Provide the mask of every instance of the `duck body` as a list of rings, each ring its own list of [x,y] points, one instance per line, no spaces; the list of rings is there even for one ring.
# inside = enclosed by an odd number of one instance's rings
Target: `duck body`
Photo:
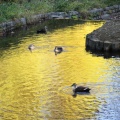
[[[87,87],[81,86],[77,86],[77,84],[75,83],[73,84],[72,85],[73,91],[74,93],[83,92],[89,93],[91,89]]]
[[[63,50],[63,48],[59,46],[55,46],[54,53],[55,51],[55,54],[61,53]]]
[[[36,47],[32,44],[31,43],[28,47],[28,48],[32,53],[32,50],[36,49],[34,48]]]
[[[39,30],[37,30],[37,34],[47,34],[47,26],[45,26],[45,27]]]

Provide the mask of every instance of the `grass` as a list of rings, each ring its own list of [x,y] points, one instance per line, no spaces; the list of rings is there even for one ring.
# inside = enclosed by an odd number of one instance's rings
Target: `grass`
[[[0,22],[2,22],[7,21],[11,19],[24,17],[28,17],[32,15],[37,14],[49,12],[53,10],[52,5],[51,3],[51,6],[49,2],[41,1],[40,3],[40,0],[35,0],[37,1],[32,1],[30,2],[31,3],[25,2],[22,4],[17,3],[13,2],[14,3],[9,3],[3,2],[5,3],[0,4]]]
[[[120,0],[31,0],[31,2],[27,2],[26,0],[22,2],[22,4],[18,3],[19,0],[15,2],[4,2],[0,3],[0,23],[3,22],[16,18],[26,17],[30,17],[31,15],[43,13],[61,11],[65,11],[65,12],[69,11],[74,10],[84,13],[93,8],[104,8],[104,7],[116,4],[120,4]]]

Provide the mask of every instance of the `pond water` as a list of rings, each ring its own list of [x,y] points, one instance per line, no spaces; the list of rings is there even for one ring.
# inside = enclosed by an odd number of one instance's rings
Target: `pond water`
[[[119,105],[120,97],[120,57],[113,57],[106,59],[102,56],[93,55],[85,50],[85,38],[87,34],[100,27],[105,23],[101,22],[97,22],[93,21],[84,22],[69,20],[57,20],[55,21],[44,22],[43,25],[47,24],[49,30],[48,34],[36,34],[36,30],[43,26],[40,24],[31,27],[16,31],[14,36],[8,35],[7,37],[1,38],[0,43],[0,120],[62,120],[118,120],[120,117],[120,103]],[[91,89],[90,94],[80,94],[75,97],[72,96],[72,88],[70,87],[74,82],[80,85],[87,86]],[[64,50],[61,54],[55,55],[54,50],[54,46],[62,46]],[[31,52],[27,49],[30,44],[34,44],[37,48]]]

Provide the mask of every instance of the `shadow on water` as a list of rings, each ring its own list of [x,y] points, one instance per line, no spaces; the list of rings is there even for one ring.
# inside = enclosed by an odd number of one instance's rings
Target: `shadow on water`
[[[73,98],[75,98],[79,95],[90,95],[90,93],[82,92],[77,92],[79,93],[74,93],[72,94]]]
[[[93,55],[94,56],[101,57],[102,55],[105,59],[114,58],[120,58],[120,52],[118,51],[112,52],[111,50],[110,52],[100,51],[91,50],[90,48],[86,48],[86,51]]]
[[[55,30],[62,28],[64,28],[68,26],[72,26],[77,24],[84,23],[83,21],[77,20],[73,20],[67,19],[69,20],[53,20],[45,21],[42,23],[38,23],[33,25],[25,26],[22,27],[18,29],[14,30],[14,34],[12,34],[8,32],[5,36],[1,37],[0,44],[0,49],[3,50],[8,49],[12,46],[10,45],[16,45],[16,46],[21,42],[22,38],[24,38],[26,36],[37,34],[37,30],[43,28],[45,26],[49,27],[48,28],[48,32],[52,33]]]
[[[2,53],[3,51],[8,49],[12,47],[13,46],[15,46],[16,49],[19,43],[20,44],[23,40],[24,37],[27,37],[37,34],[37,30],[40,29],[41,29],[45,26],[49,27],[48,28],[48,35],[50,31],[50,33],[51,33],[55,32],[53,31],[61,28],[64,28],[68,26],[73,26],[77,24],[84,23],[84,21],[78,20],[73,20],[67,19],[69,20],[53,20],[45,21],[41,23],[39,23],[32,25],[26,26],[22,26],[21,28],[14,30],[14,34],[12,34],[9,32],[6,34],[7,35],[0,38],[1,39],[0,42],[0,55],[1,57],[3,53]]]

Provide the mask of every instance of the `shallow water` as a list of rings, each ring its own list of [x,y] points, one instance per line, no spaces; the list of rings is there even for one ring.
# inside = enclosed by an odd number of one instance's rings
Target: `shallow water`
[[[116,57],[108,59],[91,54],[85,50],[85,38],[87,34],[100,27],[103,25],[103,22],[88,22],[82,23],[79,21],[60,20],[44,23],[48,25],[49,30],[48,34],[36,34],[36,29],[42,26],[39,25],[18,31],[17,30],[15,35],[2,38],[0,42],[0,120],[43,120],[41,119],[49,120],[53,120],[57,119],[62,120],[117,120],[120,118],[119,111],[120,113],[120,103],[119,105],[120,97],[120,90],[119,92],[120,84],[120,65],[120,59]],[[80,94],[75,97],[72,96],[72,89],[70,86],[74,83],[81,85],[88,86],[91,90],[90,94]],[[64,51],[61,54],[55,55],[54,50],[54,46],[63,46]],[[33,44],[37,47],[31,53],[28,49],[28,45]]]

